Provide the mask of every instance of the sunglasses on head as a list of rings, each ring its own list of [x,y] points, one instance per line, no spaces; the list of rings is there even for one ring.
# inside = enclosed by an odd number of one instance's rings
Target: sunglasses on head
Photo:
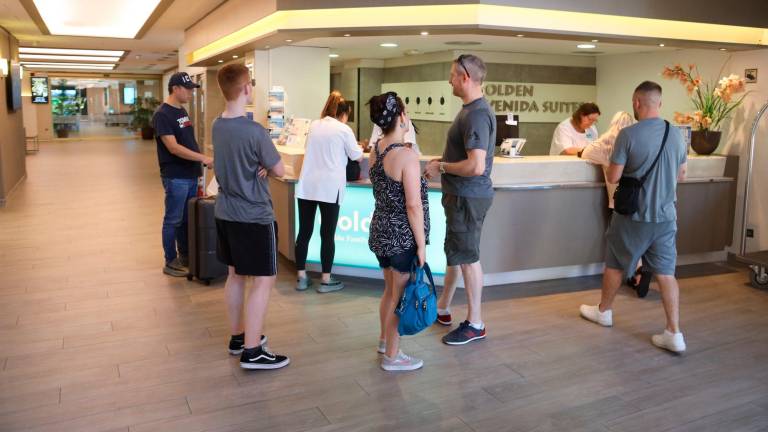
[[[457,62],[464,70],[468,78],[471,78],[471,76],[463,61],[467,57],[464,53],[457,58]]]

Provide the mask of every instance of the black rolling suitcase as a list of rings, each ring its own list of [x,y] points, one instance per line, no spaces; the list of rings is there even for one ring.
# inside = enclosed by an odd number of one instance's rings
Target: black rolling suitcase
[[[189,269],[188,280],[197,279],[208,285],[213,280],[227,275],[228,270],[226,265],[220,262],[217,257],[217,234],[214,214],[215,202],[215,197],[196,197],[189,200],[188,205],[188,231],[189,253]],[[205,179],[206,168],[203,177]]]

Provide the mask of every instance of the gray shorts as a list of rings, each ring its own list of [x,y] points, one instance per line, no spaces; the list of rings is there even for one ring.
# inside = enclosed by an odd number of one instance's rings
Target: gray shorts
[[[633,221],[630,217],[613,212],[606,236],[607,240],[605,262],[607,267],[624,271],[625,278],[634,273],[638,260],[642,258],[644,267],[657,275],[675,275],[675,270],[677,253],[676,248],[676,234],[677,228],[676,221],[671,221],[654,223]]]
[[[471,264],[479,261],[479,248],[482,229],[485,216],[492,203],[492,198],[476,198],[464,197],[443,193],[442,202],[446,217],[446,234],[444,248],[448,267],[463,264]]]

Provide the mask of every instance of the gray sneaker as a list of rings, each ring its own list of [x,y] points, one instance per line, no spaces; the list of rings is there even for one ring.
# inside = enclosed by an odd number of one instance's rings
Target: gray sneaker
[[[344,288],[344,284],[340,281],[333,278],[332,277],[328,283],[322,282],[317,289],[317,293],[328,293],[341,290]]]
[[[387,355],[382,356],[381,365],[381,369],[388,371],[410,371],[418,369],[423,366],[423,361],[406,355],[400,350],[397,355],[393,360],[386,356]]]
[[[165,265],[162,270],[164,274],[175,277],[185,277],[188,275],[188,271],[184,270],[177,269],[169,266],[170,265]]]
[[[177,259],[178,259],[178,262],[182,267],[187,268],[189,267],[189,256],[179,255]]]
[[[295,288],[298,291],[304,291],[308,289],[312,284],[312,280],[308,277],[303,277],[305,278],[298,278],[297,280],[297,284]]]
[[[175,259],[170,262],[166,263],[166,267],[181,271],[188,272],[188,266],[184,264],[181,258],[180,257],[176,257]]]

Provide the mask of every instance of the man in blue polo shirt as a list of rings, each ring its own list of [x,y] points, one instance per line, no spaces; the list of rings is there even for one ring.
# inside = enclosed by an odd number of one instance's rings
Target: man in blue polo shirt
[[[189,102],[193,97],[194,89],[201,87],[192,81],[186,72],[172,74],[168,84],[168,96],[163,104],[156,111],[153,118],[153,126],[155,130],[158,158],[162,182],[165,192],[165,213],[162,226],[162,240],[165,262],[163,272],[171,276],[185,277],[188,273],[187,201],[196,195],[198,177],[201,175],[201,164],[209,165],[213,164],[213,159],[201,153],[196,142],[192,125],[188,114],[182,105]]]

